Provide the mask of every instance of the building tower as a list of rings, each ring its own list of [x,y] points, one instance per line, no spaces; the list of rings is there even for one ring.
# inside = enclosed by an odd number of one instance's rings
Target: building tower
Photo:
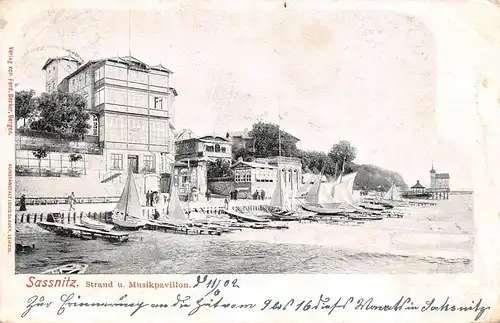
[[[430,188],[435,188],[436,186],[436,172],[434,168],[433,167],[433,163],[430,171]]]
[[[69,55],[66,56],[58,57],[48,59],[42,68],[46,75],[46,90],[45,88],[46,93],[50,93],[56,91],[61,81],[70,74],[74,72],[81,64],[79,60]]]

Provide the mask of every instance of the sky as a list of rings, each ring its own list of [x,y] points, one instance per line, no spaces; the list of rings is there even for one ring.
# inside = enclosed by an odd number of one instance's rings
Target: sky
[[[249,128],[257,121],[277,123],[280,113],[282,129],[301,139],[300,149],[328,151],[337,141],[347,140],[357,147],[356,163],[373,164],[399,172],[411,187],[417,180],[429,186],[429,171],[433,162],[437,172],[450,172],[452,188],[471,188],[472,182],[468,152],[460,148],[460,142],[440,133],[437,124],[438,87],[437,44],[435,34],[426,24],[412,16],[389,11],[356,11],[284,10],[275,16],[261,10],[205,10],[131,11],[129,33],[129,11],[68,10],[48,11],[27,20],[16,41],[16,80],[19,89],[34,88],[38,93],[44,91],[44,75],[41,69],[47,58],[66,54],[65,49],[70,49],[86,60],[128,54],[130,49],[133,56],[151,65],[161,64],[174,72],[169,83],[180,93],[176,99],[174,124],[177,129],[190,127],[196,134],[218,133]]]

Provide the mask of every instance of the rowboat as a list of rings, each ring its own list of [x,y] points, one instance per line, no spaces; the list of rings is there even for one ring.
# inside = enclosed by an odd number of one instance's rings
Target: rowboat
[[[84,274],[88,267],[88,265],[86,264],[72,263],[73,264],[69,264],[65,265],[52,269],[42,272],[42,274],[66,275],[73,274]]]
[[[81,225],[87,228],[96,230],[107,231],[107,232],[111,231],[114,227],[114,225],[103,223],[99,221],[94,220],[87,217],[82,217],[80,223],[81,221]]]

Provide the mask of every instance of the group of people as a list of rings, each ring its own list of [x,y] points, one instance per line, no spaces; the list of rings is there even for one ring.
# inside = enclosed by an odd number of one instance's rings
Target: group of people
[[[253,197],[254,200],[264,200],[266,195],[265,191],[262,189],[261,191],[257,190],[254,192]]]
[[[146,206],[153,206],[157,204],[158,204],[160,198],[158,192],[156,191],[152,191],[148,190],[145,195],[146,199]]]

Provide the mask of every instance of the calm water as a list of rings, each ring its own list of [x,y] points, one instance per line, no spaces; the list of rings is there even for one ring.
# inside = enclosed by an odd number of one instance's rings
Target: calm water
[[[36,273],[71,262],[84,262],[89,264],[88,274],[182,274],[205,273],[360,273],[449,273],[472,272],[473,263],[474,231],[472,213],[472,196],[452,196],[451,200],[439,202],[438,206],[429,208],[407,208],[404,219],[386,219],[366,223],[356,228],[314,223],[290,223],[290,230],[246,230],[220,236],[188,236],[148,231],[132,232],[130,242],[117,244],[99,240],[82,240],[59,237],[32,224],[19,225],[16,241],[27,244],[35,243],[37,251],[16,256],[16,272],[21,274]]]

